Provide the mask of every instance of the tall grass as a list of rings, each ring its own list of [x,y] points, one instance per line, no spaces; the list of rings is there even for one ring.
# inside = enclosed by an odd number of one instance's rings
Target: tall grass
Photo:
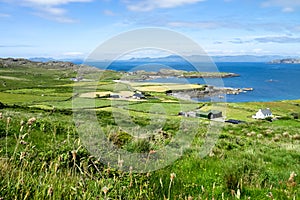
[[[131,167],[127,173],[114,168],[107,164],[103,164],[100,159],[93,156],[86,150],[76,132],[74,126],[71,122],[71,116],[56,114],[42,113],[13,112],[9,110],[2,110],[0,122],[0,142],[1,148],[0,155],[0,198],[5,199],[250,199],[296,199],[300,197],[299,180],[300,158],[299,151],[284,149],[281,144],[290,142],[298,146],[300,142],[292,137],[297,134],[296,130],[285,128],[278,122],[270,127],[268,122],[234,126],[230,125],[225,126],[220,138],[209,156],[202,159],[198,156],[198,147],[206,136],[201,128],[192,146],[173,164],[157,171],[136,175]],[[168,122],[166,127],[161,133],[163,137],[157,137],[152,141],[134,141],[125,133],[109,124],[109,128],[111,140],[122,148],[126,148],[133,152],[148,152],[155,155],[154,147],[173,136],[172,130],[177,130],[176,123]],[[275,135],[289,131],[289,137],[282,136],[279,141],[272,140]],[[247,135],[251,131],[256,133]],[[261,139],[256,136],[262,134]],[[108,118],[107,123],[111,123]]]

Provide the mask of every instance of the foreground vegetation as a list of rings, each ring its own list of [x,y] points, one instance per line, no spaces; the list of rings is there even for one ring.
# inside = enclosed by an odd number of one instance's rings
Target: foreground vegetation
[[[74,66],[62,69],[55,66],[48,70],[31,63],[25,66],[19,66],[0,68],[0,199],[298,199],[300,195],[299,179],[300,159],[300,125],[298,117],[300,112],[299,101],[289,101],[266,103],[234,103],[226,104],[226,115],[230,118],[243,120],[248,123],[235,125],[225,124],[221,126],[218,140],[207,156],[203,157],[199,156],[200,150],[206,139],[210,123],[207,119],[192,119],[200,122],[191,145],[185,149],[181,157],[170,165],[158,170],[141,173],[135,173],[133,169],[123,171],[104,162],[98,157],[90,153],[78,133],[73,118],[73,113],[82,109],[95,112],[101,126],[109,140],[116,146],[129,152],[139,152],[153,156],[176,136],[183,118],[176,115],[180,110],[188,111],[197,109],[208,110],[214,107],[209,103],[193,103],[176,99],[161,92],[148,91],[146,100],[129,101],[124,99],[112,100],[108,98],[83,98],[73,93],[73,87],[80,84],[79,92],[85,94],[95,86],[97,92],[116,92],[135,87],[113,82],[120,77],[118,73],[110,71],[104,73],[106,78],[96,82],[89,81],[75,82],[70,80],[78,71]],[[143,127],[149,125],[152,119],[162,115],[166,116],[166,121],[155,137],[144,139],[133,138],[134,133],[120,129],[114,115],[114,111],[128,111],[134,123]],[[254,120],[250,117],[260,108],[270,107],[277,119],[272,122],[265,120]],[[94,72],[85,76],[86,80],[92,77]],[[194,128],[184,130],[188,133]],[[42,79],[35,74],[41,74]],[[92,107],[91,101],[96,101]],[[71,110],[75,104],[75,110]]]

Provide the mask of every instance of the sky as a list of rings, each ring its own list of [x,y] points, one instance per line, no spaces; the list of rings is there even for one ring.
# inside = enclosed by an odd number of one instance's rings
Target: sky
[[[85,58],[100,45],[111,38],[121,33],[147,27],[162,28],[180,33],[191,39],[201,46],[209,56],[224,55],[279,55],[300,57],[300,0],[0,0],[0,57],[20,57]]]

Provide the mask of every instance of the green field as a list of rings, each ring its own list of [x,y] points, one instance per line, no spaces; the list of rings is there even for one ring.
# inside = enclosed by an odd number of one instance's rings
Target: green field
[[[230,103],[217,105],[207,102],[192,102],[179,100],[164,93],[162,84],[149,85],[140,83],[117,83],[113,81],[124,75],[111,71],[89,71],[84,73],[85,80],[78,82],[71,81],[78,69],[73,67],[51,67],[45,68],[32,63],[22,66],[0,67],[0,199],[183,199],[300,199],[300,178],[294,174],[300,174],[300,111],[299,100],[274,102]],[[89,151],[98,145],[100,135],[92,135],[93,131],[101,131],[106,140],[116,149],[141,155],[140,161],[151,167],[151,158],[156,158],[163,163],[167,157],[178,151],[180,155],[176,160],[155,171],[150,170],[139,173],[129,166],[139,164],[118,162],[122,159],[109,151],[102,157]],[[188,118],[177,115],[181,111],[207,110],[222,108],[227,119],[236,119],[246,121],[242,124],[231,124],[211,121],[203,118]],[[80,97],[80,95],[90,92],[108,92],[133,91],[144,88],[146,99],[141,100],[121,98]],[[254,120],[251,116],[261,108],[270,108],[277,119],[271,122],[267,120]],[[104,156],[119,159],[117,164],[105,162]],[[159,152],[167,146],[170,151]],[[83,125],[84,135],[78,132]],[[87,144],[86,138],[94,136]],[[98,127],[92,127],[95,120]],[[100,73],[95,81],[96,73]]]

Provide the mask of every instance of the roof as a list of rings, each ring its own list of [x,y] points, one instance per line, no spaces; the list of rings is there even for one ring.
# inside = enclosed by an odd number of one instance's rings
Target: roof
[[[113,98],[120,98],[120,95],[116,94],[111,94],[110,97]]]
[[[214,114],[218,114],[223,113],[221,111],[213,110],[209,111],[197,111],[198,114],[205,115]]]
[[[146,97],[144,95],[139,93],[136,93],[132,96],[136,97],[140,97],[141,98]]]
[[[211,110],[210,113],[215,114],[223,113],[221,111],[215,110]]]
[[[245,121],[233,119],[229,119],[224,122],[235,124],[246,123]]]
[[[272,113],[270,109],[261,109],[261,113],[262,111],[263,115],[267,116],[265,115],[272,115]]]

